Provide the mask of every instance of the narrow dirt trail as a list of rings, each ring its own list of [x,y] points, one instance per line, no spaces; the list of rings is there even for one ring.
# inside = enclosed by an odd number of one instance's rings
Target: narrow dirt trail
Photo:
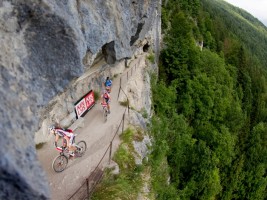
[[[102,108],[99,102],[88,112],[84,118],[84,127],[76,130],[75,133],[79,135],[76,136],[76,143],[81,140],[85,140],[87,144],[87,151],[83,157],[70,160],[66,169],[60,173],[56,173],[52,168],[52,161],[58,154],[53,145],[53,141],[52,140],[44,145],[37,153],[40,162],[47,175],[48,182],[49,182],[52,200],[66,200],[77,190],[94,169],[97,165],[108,147],[122,119],[123,114],[125,110],[125,107],[121,106],[117,100],[120,83],[120,76],[122,79],[122,84],[127,84],[127,79],[126,74],[132,67],[144,65],[145,60],[145,56],[140,56],[130,63],[130,68],[126,69],[122,74],[113,79],[113,85],[111,93],[111,113],[108,117],[107,122],[103,123]],[[119,144],[119,139],[117,138],[113,147],[113,153]],[[133,71],[131,78],[134,78],[134,73]],[[121,91],[119,95],[123,95]]]

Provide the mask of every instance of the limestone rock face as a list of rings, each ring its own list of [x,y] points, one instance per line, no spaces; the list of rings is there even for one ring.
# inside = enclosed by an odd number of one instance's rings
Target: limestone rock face
[[[34,133],[40,126],[38,112],[56,95],[63,92],[72,80],[81,76],[85,68],[91,65],[99,52],[103,54],[107,63],[111,64],[124,58],[131,57],[135,49],[136,42],[143,39],[155,22],[155,14],[160,7],[158,0],[136,0],[132,1],[118,0],[79,0],[75,1],[67,0],[0,0],[0,43],[1,47],[0,56],[0,115],[1,119],[0,128],[1,132],[0,149],[0,199],[49,199],[50,196],[45,176],[37,160],[34,142]]]

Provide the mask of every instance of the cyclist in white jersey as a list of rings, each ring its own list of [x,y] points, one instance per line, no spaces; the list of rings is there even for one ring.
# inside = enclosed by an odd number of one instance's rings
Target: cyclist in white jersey
[[[75,147],[73,139],[74,139],[74,135],[73,131],[69,129],[65,130],[61,128],[58,128],[54,126],[50,126],[49,128],[49,132],[51,135],[51,133],[55,135],[56,137],[55,136],[55,141],[54,143],[57,148],[57,143],[60,137],[63,137],[67,142],[67,146],[70,152],[70,155],[74,156],[74,152],[76,149],[76,147]]]

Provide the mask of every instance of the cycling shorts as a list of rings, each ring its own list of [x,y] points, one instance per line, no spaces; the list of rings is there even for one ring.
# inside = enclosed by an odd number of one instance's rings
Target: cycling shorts
[[[65,136],[69,138],[69,145],[71,146],[75,146],[74,139],[74,138],[75,137],[73,133],[71,136]]]
[[[73,133],[70,138],[70,146],[74,146],[74,137],[75,137]]]
[[[110,99],[108,98],[104,98],[106,103],[109,104],[110,103]]]

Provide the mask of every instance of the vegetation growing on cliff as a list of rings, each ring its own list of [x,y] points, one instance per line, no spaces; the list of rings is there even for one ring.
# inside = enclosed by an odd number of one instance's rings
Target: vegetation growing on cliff
[[[153,83],[153,96],[154,108],[156,115],[153,117],[151,131],[155,139],[152,156],[153,176],[153,188],[159,199],[267,199],[267,181],[267,90],[266,86],[267,76],[266,72],[267,32],[265,27],[249,14],[220,1],[202,0],[169,0],[163,2],[162,23],[165,34],[165,41],[166,47],[161,53],[161,62],[158,80]],[[198,46],[203,40],[203,50]]]
[[[142,141],[144,133],[137,128],[129,128],[120,135],[121,143],[119,147],[114,156],[113,160],[118,164],[119,168],[119,174],[114,174],[111,169],[105,170],[104,178],[99,185],[97,185],[96,189],[91,198],[93,200],[129,199],[136,199],[140,196],[142,196],[142,189],[146,181],[144,176],[149,176],[150,171],[149,170],[150,168],[146,164],[142,165],[138,165],[135,163],[135,159],[134,155],[136,155],[133,144],[133,141]],[[153,194],[143,194],[143,196],[153,196]]]

